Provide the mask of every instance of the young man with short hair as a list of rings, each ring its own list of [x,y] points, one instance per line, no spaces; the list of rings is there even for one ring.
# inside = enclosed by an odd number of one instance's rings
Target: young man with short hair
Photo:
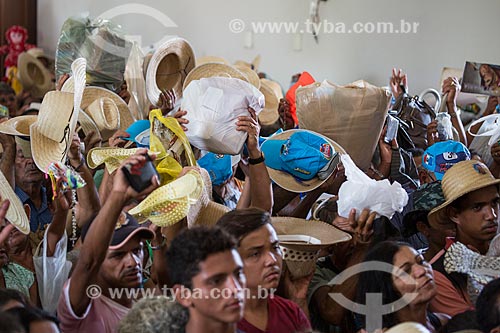
[[[242,260],[236,249],[236,244],[233,238],[219,228],[197,227],[190,229],[186,229],[174,238],[167,252],[167,264],[170,278],[174,288],[177,302],[189,310],[189,319],[185,328],[185,333],[232,333],[237,332],[236,324],[243,318],[244,300],[244,290],[246,283]]]
[[[448,227],[449,221],[456,225],[456,237],[448,240],[445,248],[437,256],[437,260],[432,264],[438,292],[430,304],[430,311],[444,313],[452,316],[473,308],[466,274],[456,273],[447,273],[444,267],[444,255],[447,249],[454,241],[459,242],[471,248],[484,255],[488,250],[490,242],[497,234],[498,222],[498,211],[500,199],[498,186],[500,179],[495,179],[485,164],[475,160],[458,162],[446,172],[442,181],[442,186],[445,202],[431,211],[428,216],[430,225],[434,228],[442,230]]]
[[[308,318],[299,306],[292,301],[272,294],[279,284],[282,271],[283,259],[276,231],[271,224],[271,217],[268,213],[256,208],[235,210],[225,214],[216,224],[238,240],[238,251],[243,260],[249,294],[246,300],[244,317],[238,324],[238,328],[246,333],[275,332],[309,332],[311,328]],[[306,307],[307,282],[305,286],[303,299],[295,299],[299,302],[303,302]],[[302,292],[298,288],[295,293]]]

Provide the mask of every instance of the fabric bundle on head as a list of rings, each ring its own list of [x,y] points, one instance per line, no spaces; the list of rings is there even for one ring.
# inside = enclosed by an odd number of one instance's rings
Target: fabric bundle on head
[[[195,203],[200,196],[203,186],[203,181],[199,173],[194,170],[190,170],[183,176],[155,190],[151,193],[138,205],[128,212],[144,222],[149,219],[153,223],[161,227],[173,225],[187,216],[190,205]]]
[[[319,221],[309,221],[301,219],[288,217],[272,217],[272,224],[277,233],[279,242],[284,254],[284,259],[290,272],[294,278],[298,278],[306,276],[314,270],[319,251],[334,244],[351,240],[351,236],[329,224]]]
[[[263,143],[261,148],[265,157],[265,163],[268,168],[269,175],[273,181],[286,190],[299,193],[313,190],[325,182],[335,171],[337,159],[337,154],[342,154],[346,152],[333,140],[314,132],[305,130],[289,130],[279,134],[275,134]]]
[[[182,38],[174,38],[161,45],[158,49],[152,56],[147,67],[146,80],[146,89],[149,100],[154,105],[159,105],[160,101],[160,95],[163,91],[173,89],[177,98],[182,97],[182,88],[187,75],[195,66],[195,57],[194,52],[188,41]]]
[[[5,200],[9,200],[10,204],[6,216],[7,221],[14,225],[18,230],[27,235],[30,231],[30,224],[28,218],[21,202],[10,185],[5,177],[1,171],[0,173],[0,194],[2,202]]]
[[[200,149],[219,154],[236,155],[240,153],[247,138],[247,132],[236,131],[238,116],[249,116],[248,107],[252,108],[258,115],[264,106],[264,96],[253,86],[244,81],[232,78],[213,77],[192,81],[185,91],[181,108],[189,111],[185,117],[190,121],[184,126],[188,129],[186,133],[191,144]]]

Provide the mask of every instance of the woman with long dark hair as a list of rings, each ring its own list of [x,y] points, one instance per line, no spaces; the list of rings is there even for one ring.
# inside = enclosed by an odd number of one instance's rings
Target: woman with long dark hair
[[[422,255],[406,243],[390,241],[384,241],[376,245],[367,252],[364,263],[385,263],[390,265],[391,273],[383,269],[383,264],[359,274],[357,303],[366,304],[366,293],[382,294],[382,304],[393,304],[406,295],[406,305],[399,310],[397,305],[390,313],[384,315],[382,319],[382,329],[387,329],[401,323],[410,321],[420,323],[425,326],[432,332],[437,332],[448,319],[447,315],[433,313],[428,311],[428,306],[431,300],[436,294],[436,289],[431,265],[427,263]],[[366,324],[360,326],[364,328]]]

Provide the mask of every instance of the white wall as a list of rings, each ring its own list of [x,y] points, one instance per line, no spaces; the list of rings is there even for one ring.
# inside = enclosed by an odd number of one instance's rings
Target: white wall
[[[143,45],[152,44],[166,35],[179,35],[191,41],[197,55],[220,55],[231,61],[239,59],[250,60],[257,54],[262,55],[261,68],[287,88],[291,74],[305,70],[310,71],[317,80],[328,79],[333,82],[344,84],[362,78],[378,85],[387,84],[392,66],[402,67],[409,73],[410,91],[417,93],[428,87],[437,87],[443,66],[463,68],[466,60],[500,64],[500,45],[498,37],[500,30],[500,0],[488,0],[330,0],[321,3],[321,18],[335,23],[342,22],[348,25],[358,22],[393,22],[398,25],[401,19],[418,22],[418,32],[414,34],[321,34],[317,45],[310,34],[303,34],[303,51],[292,51],[294,34],[255,34],[253,49],[244,49],[245,34],[234,34],[229,31],[228,22],[235,18],[242,19],[248,27],[251,21],[292,21],[303,22],[309,17],[309,0],[132,0],[130,1],[150,6],[165,14],[177,24],[178,28],[166,28],[159,22],[145,15],[129,14],[115,18],[130,35],[142,35]],[[38,0],[38,34],[39,46],[54,52],[62,23],[67,17],[84,12],[96,16],[114,7],[126,4],[127,0]]]

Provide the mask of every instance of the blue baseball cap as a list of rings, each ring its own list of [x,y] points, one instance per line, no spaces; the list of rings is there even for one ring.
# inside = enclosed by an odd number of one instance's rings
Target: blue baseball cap
[[[466,146],[459,142],[451,140],[438,142],[426,149],[422,157],[422,166],[428,170],[434,172],[437,180],[442,180],[445,172],[458,162],[471,159],[471,155]]]
[[[208,152],[202,157],[198,161],[199,166],[207,170],[207,171],[210,176],[213,185],[217,186],[221,185],[229,179],[233,175],[232,168],[232,164],[231,155],[213,154],[215,153]]]
[[[150,124],[149,120],[138,120],[131,124],[125,131],[130,134],[130,138],[122,138],[125,140],[130,141],[135,143],[138,148],[149,147],[150,135]]]
[[[278,140],[268,139],[263,143],[261,148],[265,156],[265,164],[269,167],[273,169],[284,171],[301,180],[310,180],[317,176],[321,172],[329,167],[330,162],[336,153],[334,148],[326,139],[307,131],[301,131],[293,134],[286,140]]]

